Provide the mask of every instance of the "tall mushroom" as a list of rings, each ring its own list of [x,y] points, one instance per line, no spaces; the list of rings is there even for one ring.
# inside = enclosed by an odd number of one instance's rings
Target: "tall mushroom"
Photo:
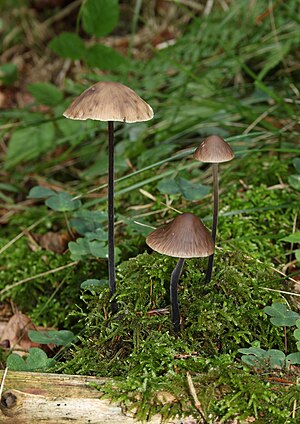
[[[229,144],[222,138],[216,135],[211,135],[202,141],[200,145],[196,150],[193,157],[197,160],[203,162],[212,163],[213,181],[214,186],[213,209],[213,214],[212,237],[215,244],[216,241],[216,236],[218,220],[219,195],[218,172],[218,163],[220,163],[232,160],[234,158],[234,154]],[[205,283],[209,283],[211,279],[214,259],[214,252],[209,258],[207,270],[206,274]]]
[[[72,103],[63,114],[66,118],[77,120],[85,120],[90,119],[108,122],[108,265],[110,296],[114,296],[116,289],[115,263],[114,252],[114,121],[130,123],[146,121],[153,118],[153,109],[131,89],[123,84],[115,82],[98,82],[87,89],[77,98]],[[117,312],[117,305],[116,301],[111,301],[111,308],[113,313]]]
[[[199,218],[190,213],[183,213],[166,225],[155,230],[148,235],[145,242],[154,250],[165,255],[179,258],[177,263],[171,275],[170,286],[171,314],[171,318],[175,332],[180,331],[180,316],[178,302],[178,284],[182,271],[183,266],[186,258],[201,257],[205,257],[211,255],[214,250],[214,242],[208,229],[203,224]]]

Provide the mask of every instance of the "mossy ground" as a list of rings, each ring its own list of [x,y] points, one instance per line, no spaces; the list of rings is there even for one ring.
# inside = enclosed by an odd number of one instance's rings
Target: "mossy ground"
[[[70,359],[63,368],[67,372],[115,377],[112,385],[103,390],[110,396],[122,401],[129,407],[130,403],[138,407],[138,417],[145,419],[151,413],[159,411],[166,417],[181,412],[198,416],[191,404],[186,375],[187,371],[191,372],[201,402],[210,423],[218,417],[225,419],[237,417],[241,419],[252,416],[265,421],[276,417],[278,424],[288,418],[292,407],[293,394],[300,394],[294,386],[283,388],[268,383],[268,373],[263,376],[253,374],[240,363],[238,348],[257,344],[266,349],[273,347],[284,350],[283,330],[273,326],[263,311],[264,306],[280,299],[280,295],[263,289],[263,287],[279,288],[280,284],[275,274],[264,265],[238,251],[219,250],[217,254],[214,278],[208,286],[204,287],[203,271],[205,267],[205,260],[191,260],[186,262],[179,289],[179,297],[182,322],[182,332],[174,335],[169,315],[160,315],[162,311],[169,312],[169,276],[177,260],[158,255],[145,253],[121,264],[118,270],[119,304],[120,309],[117,316],[109,316],[108,290],[95,294],[85,294],[83,298],[89,309],[79,315],[86,330],[80,340],[80,345],[73,348]],[[170,392],[174,397],[170,403],[161,401],[160,392]],[[281,403],[273,404],[278,395]],[[296,347],[290,343],[289,347],[293,352]]]
[[[242,422],[248,417],[255,417],[257,423],[296,423],[299,418],[299,411],[291,418],[295,400],[300,398],[299,386],[292,384],[287,386],[275,384],[271,379],[275,372],[263,373],[251,370],[240,362],[239,347],[259,346],[265,349],[275,348],[284,350],[284,331],[272,325],[262,309],[274,301],[284,301],[281,295],[265,288],[288,289],[288,285],[271,267],[286,263],[287,246],[279,239],[291,233],[297,208],[298,194],[283,184],[278,184],[278,178],[286,184],[290,164],[271,156],[267,162],[264,158],[256,158],[255,166],[265,170],[258,183],[252,160],[245,158],[239,164],[249,171],[244,174],[243,182],[238,180],[238,169],[234,170],[234,179],[225,166],[221,178],[220,215],[218,231],[218,242],[213,279],[208,286],[203,286],[207,259],[186,260],[179,287],[179,298],[183,331],[174,335],[170,320],[169,279],[176,260],[146,250],[144,237],[131,224],[117,233],[117,237],[127,237],[121,247],[122,259],[130,256],[131,252],[145,252],[120,263],[117,274],[119,313],[115,316],[110,316],[108,289],[93,293],[85,292],[80,297],[80,283],[87,278],[103,278],[106,272],[106,262],[102,260],[89,261],[25,283],[8,292],[20,309],[31,316],[37,324],[50,325],[73,330],[78,336],[78,344],[63,353],[64,361],[57,364],[57,372],[63,372],[113,377],[113,382],[102,391],[108,396],[121,401],[127,409],[137,408],[137,416],[143,420],[158,411],[166,418],[178,414],[192,415],[202,421],[190,397],[186,372],[190,372],[208,422],[220,421],[225,423],[236,417]],[[2,254],[3,267],[0,272],[1,287],[67,264],[71,261],[68,253],[61,255],[40,249],[29,251],[28,238],[22,237]],[[45,232],[52,228],[62,228],[65,224],[60,215],[51,215],[42,207],[35,207],[12,218],[11,222],[18,231],[45,216],[45,220],[36,231]],[[174,195],[173,205],[191,211],[205,219],[210,217],[210,196],[189,205]],[[12,237],[11,224],[2,234],[1,245],[5,245]],[[296,350],[291,331],[287,331],[289,353]],[[285,378],[286,371],[278,371],[275,376]],[[158,198],[153,207],[158,209],[163,198]],[[163,400],[165,393],[174,395],[169,401]]]

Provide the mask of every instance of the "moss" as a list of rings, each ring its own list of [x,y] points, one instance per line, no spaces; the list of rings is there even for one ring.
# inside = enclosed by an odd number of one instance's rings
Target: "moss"
[[[221,203],[221,213],[229,214],[230,218],[220,216],[218,232],[220,235],[219,244],[226,244],[242,250],[243,252],[248,253],[264,262],[272,263],[285,263],[285,252],[280,238],[292,233],[293,229],[293,223],[297,208],[298,199],[297,195],[290,191],[269,189],[266,185],[262,184],[256,186],[252,186],[246,191],[240,190],[237,186],[225,196]],[[277,223],[280,215],[280,224]],[[230,205],[230,210],[229,207],[223,205]]]
[[[203,284],[206,260],[187,260],[179,287],[179,298],[183,329],[179,335],[173,333],[169,312],[169,276],[177,260],[157,254],[142,254],[120,265],[118,269],[118,299],[120,310],[116,316],[109,316],[108,290],[103,290],[97,295],[83,294],[87,309],[77,314],[85,328],[84,337],[80,337],[80,342],[68,355],[67,361],[63,367],[64,372],[115,377],[114,383],[103,391],[128,405],[137,404],[140,418],[147,418],[148,414],[162,410],[162,405],[156,396],[159,391],[170,391],[178,401],[163,406],[165,417],[182,411],[195,414],[189,398],[185,372],[190,371],[205,402],[206,413],[229,418],[266,415],[288,416],[272,405],[278,394],[257,376],[250,376],[249,371],[236,363],[239,348],[259,343],[262,348],[284,348],[282,330],[272,326],[262,307],[281,298],[278,294],[261,289],[264,287],[279,287],[275,275],[262,264],[238,251],[222,250],[217,253],[214,277],[206,288]]]
[[[70,328],[74,331],[80,331],[76,321],[69,315],[77,302],[81,304],[79,297],[81,283],[86,279],[96,275],[101,277],[106,275],[106,261],[92,261],[88,263],[81,263],[75,266],[67,267],[71,260],[69,254],[59,254],[41,248],[31,249],[28,237],[24,236],[16,241],[1,254],[0,279],[0,290],[13,286],[9,290],[3,293],[2,299],[9,297],[17,305],[19,310],[29,315],[34,321],[36,325],[52,326],[58,328]],[[21,214],[13,216],[9,228],[5,228],[2,234],[7,237],[0,237],[0,246],[6,246],[24,227],[28,227],[41,218],[45,217],[45,221],[35,231],[43,233],[60,227],[61,223],[57,216],[48,216],[43,207],[28,209]],[[51,273],[29,280],[34,276],[49,272]],[[60,267],[64,268],[59,271],[52,273],[50,272]],[[29,279],[20,284],[17,283]]]
[[[71,373],[114,377],[113,383],[100,389],[108,396],[121,402],[126,409],[137,408],[138,418],[146,419],[158,410],[166,418],[179,414],[193,415],[200,419],[189,392],[186,373],[191,373],[201,403],[209,422],[217,418],[225,423],[235,418],[242,420],[254,416],[257,422],[297,422],[288,417],[300,390],[294,384],[286,387],[271,384],[265,375],[256,374],[240,364],[238,348],[254,345],[267,349],[271,348],[284,349],[283,329],[273,327],[262,308],[282,297],[263,288],[283,288],[280,279],[271,270],[272,264],[285,263],[286,246],[278,240],[291,232],[296,208],[297,194],[290,190],[270,189],[269,185],[278,183],[278,175],[286,182],[288,164],[271,157],[269,164],[258,158],[256,162],[245,159],[243,173],[245,186],[238,183],[237,170],[233,181],[227,172],[221,174],[220,210],[226,216],[220,217],[218,231],[218,248],[216,252],[213,278],[208,287],[203,287],[207,259],[187,260],[179,286],[179,298],[183,329],[179,335],[174,335],[169,314],[169,278],[177,259],[144,253],[120,264],[117,275],[119,312],[117,316],[109,316],[109,294],[107,288],[96,294],[84,292],[80,299],[80,283],[87,278],[106,278],[107,268],[106,261],[81,261],[77,266],[22,284],[8,293],[22,311],[28,313],[36,323],[70,329],[78,334],[78,343],[64,353],[64,362],[57,364],[57,371]],[[3,266],[0,271],[0,287],[67,264],[71,261],[68,254],[60,255],[44,250],[31,251],[24,236],[2,254]],[[125,224],[116,228],[116,239],[121,251],[122,260],[145,249],[144,228],[134,226],[128,215],[119,217]],[[4,245],[23,228],[46,215],[45,207],[38,207],[13,217],[10,226],[3,231],[0,243]],[[212,214],[210,196],[191,205],[177,196],[172,204],[175,208],[190,210],[202,217]],[[36,232],[46,232],[50,229],[61,229],[65,225],[59,213],[48,216]],[[289,328],[287,334],[290,352],[297,350]],[[163,392],[171,393],[174,398],[166,403],[160,398]],[[260,166],[264,171],[258,180],[254,167]],[[161,208],[159,193],[153,209]],[[128,202],[142,200],[132,194]],[[120,202],[119,209],[126,205]],[[154,218],[149,214],[149,222]]]

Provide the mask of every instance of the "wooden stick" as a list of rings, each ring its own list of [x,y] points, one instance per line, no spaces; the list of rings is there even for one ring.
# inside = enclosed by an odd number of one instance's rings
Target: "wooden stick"
[[[120,405],[111,402],[107,399],[100,399],[101,392],[91,385],[91,382],[99,387],[112,380],[105,378],[71,375],[24,372],[17,372],[8,370],[4,384],[4,389],[0,405],[0,424],[30,424],[43,422],[49,424],[64,424],[68,421],[78,424],[110,424],[114,423],[131,424],[139,423],[134,417],[124,414]],[[168,421],[168,423],[181,424],[191,423],[191,417],[182,419],[178,418]],[[153,424],[158,424],[162,422],[161,414],[157,414],[148,423]],[[4,380],[4,371],[0,371],[0,379]]]
[[[7,367],[6,367],[3,373],[0,387],[0,399],[1,399],[3,391],[5,381],[8,369]]]
[[[187,379],[190,392],[190,393],[193,398],[196,409],[198,410],[203,420],[203,423],[206,424],[207,422],[205,414],[201,404],[198,398],[193,382],[191,376],[189,372],[187,372]]]

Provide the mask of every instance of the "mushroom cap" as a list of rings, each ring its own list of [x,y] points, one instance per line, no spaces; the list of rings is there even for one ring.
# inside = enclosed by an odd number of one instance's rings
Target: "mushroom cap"
[[[87,89],[78,97],[72,103],[63,114],[65,117],[76,120],[86,120],[88,119],[104,121],[118,121],[131,123],[149,120],[153,118],[153,109],[131,89],[123,84],[115,82],[98,82]]]
[[[204,162],[213,163],[219,163],[229,161],[234,158],[234,154],[229,144],[222,138],[216,135],[211,135],[202,141],[199,147],[195,151],[193,156],[196,160]]]
[[[177,216],[174,220],[162,227],[155,230],[148,235],[145,242],[155,251],[169,256],[181,258],[204,257],[211,255],[214,251],[214,243],[211,234],[198,217],[190,213],[185,213]]]

